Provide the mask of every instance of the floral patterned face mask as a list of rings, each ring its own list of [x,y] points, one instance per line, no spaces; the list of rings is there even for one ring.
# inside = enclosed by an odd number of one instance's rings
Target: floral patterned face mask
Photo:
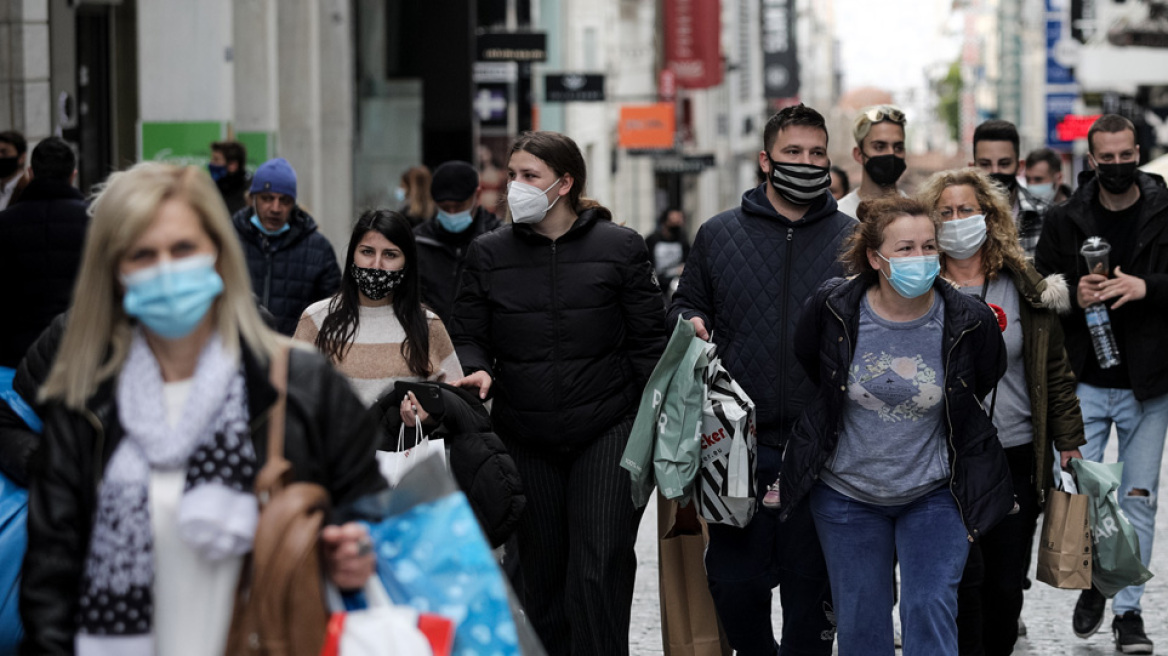
[[[392,292],[404,279],[405,270],[387,270],[376,268],[367,268],[359,267],[354,264],[352,268],[352,274],[361,293],[371,300],[376,301],[384,298]]]

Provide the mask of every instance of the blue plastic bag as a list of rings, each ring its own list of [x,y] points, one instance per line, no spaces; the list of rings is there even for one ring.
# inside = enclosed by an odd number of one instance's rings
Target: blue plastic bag
[[[27,545],[27,491],[0,473],[0,654],[14,654],[23,638],[23,630],[19,613],[19,589],[21,568]],[[0,402],[7,402],[36,433],[41,431],[41,422],[27,403],[12,390],[13,369],[0,367]]]
[[[454,621],[456,629],[452,653],[461,656],[529,656],[543,652],[529,626],[518,624],[512,606],[513,598],[466,498],[440,463],[435,458],[425,458],[408,472],[396,488],[358,502],[354,508],[359,516],[383,518],[368,524],[375,547],[378,575],[394,603],[408,605],[420,611],[439,614]]]

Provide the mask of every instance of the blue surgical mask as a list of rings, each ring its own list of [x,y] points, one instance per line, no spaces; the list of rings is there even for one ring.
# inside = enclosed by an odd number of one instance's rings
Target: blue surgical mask
[[[473,221],[470,209],[456,213],[448,213],[439,209],[437,212],[437,219],[442,227],[446,230],[453,233],[460,233],[468,229]]]
[[[399,187],[394,190],[394,197],[397,203],[404,203],[406,199],[407,194],[404,188]]]
[[[213,180],[217,182],[228,175],[228,171],[225,165],[208,164],[207,167],[210,175]]]
[[[290,222],[286,222],[281,228],[274,230],[267,229],[259,219],[257,215],[253,214],[250,220],[253,226],[254,226],[262,233],[268,236],[277,236],[287,232],[290,228]]]
[[[163,338],[176,339],[189,335],[205,317],[215,299],[223,292],[223,281],[215,269],[216,255],[207,254],[166,261],[121,277],[126,289],[123,301],[124,310],[130,316],[136,318],[151,332]]]
[[[940,270],[938,255],[929,255],[889,258],[877,253],[882,258],[889,262],[891,275],[886,275],[894,290],[904,298],[916,298],[926,293],[931,287]]]
[[[1028,186],[1027,190],[1032,194],[1041,200],[1048,202],[1052,202],[1056,194],[1056,190],[1053,183],[1043,183],[1041,184],[1033,184]]]

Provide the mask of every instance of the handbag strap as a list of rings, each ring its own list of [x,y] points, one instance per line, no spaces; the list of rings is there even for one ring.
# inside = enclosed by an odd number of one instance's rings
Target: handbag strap
[[[284,444],[287,398],[287,380],[289,353],[289,347],[282,346],[272,355],[269,367],[270,382],[277,392],[277,399],[268,412],[267,460],[257,475],[255,485],[256,493],[262,507],[278,492],[285,487],[291,474],[291,464],[284,455]]]

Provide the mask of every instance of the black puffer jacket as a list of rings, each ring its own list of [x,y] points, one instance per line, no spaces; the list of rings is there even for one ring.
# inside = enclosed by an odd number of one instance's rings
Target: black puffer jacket
[[[466,253],[470,244],[475,238],[500,226],[502,222],[485,208],[479,207],[474,216],[472,224],[462,233],[452,233],[443,228],[436,218],[423,222],[414,229],[418,258],[418,269],[422,286],[422,298],[424,303],[440,317],[445,325],[450,323],[457,289],[464,267]]]
[[[28,348],[57,315],[68,308],[75,279],[79,269],[88,222],[87,206],[80,191],[63,181],[36,178],[31,181],[18,200],[0,214],[0,305],[6,309],[4,321],[0,321],[0,366],[15,368]]]
[[[22,654],[73,654],[76,612],[83,566],[85,562],[103,469],[124,435],[116,412],[116,378],[105,381],[89,401],[85,412],[74,412],[54,403],[47,412],[45,436],[33,458],[28,513],[29,542],[22,572],[20,607],[26,633]],[[385,487],[374,457],[376,427],[346,382],[318,353],[293,348],[289,364],[285,443],[285,454],[292,464],[294,480],[320,483],[329,491],[334,505],[344,504]],[[266,366],[245,350],[243,359],[253,443],[261,465],[266,458],[267,432],[266,412],[276,399],[276,391],[270,384]]]
[[[1141,197],[1135,248],[1130,266],[1122,268],[1124,273],[1142,278],[1146,284],[1146,297],[1115,310],[1126,315],[1115,335],[1122,358],[1126,359],[1132,390],[1138,400],[1146,400],[1168,393],[1168,286],[1168,191],[1164,188],[1162,179],[1140,172],[1137,176]],[[1035,268],[1043,275],[1058,273],[1066,278],[1072,298],[1070,312],[1062,316],[1066,351],[1075,375],[1081,377],[1088,358],[1095,356],[1083,309],[1076,303],[1078,282],[1087,272],[1085,259],[1078,253],[1085,238],[1097,234],[1092,207],[1099,192],[1099,184],[1092,172],[1085,172],[1075,193],[1067,202],[1051,209],[1046,216],[1035,257]]]
[[[996,317],[987,305],[956,290],[949,282],[938,279],[933,288],[944,299],[944,392],[951,475],[949,487],[957,503],[971,541],[994,526],[1013,508],[1013,490],[1007,461],[996,431],[981,403],[1007,369],[1006,352]],[[786,519],[797,505],[805,500],[838,443],[840,426],[847,397],[846,388],[858,334],[861,296],[877,282],[871,274],[845,280],[839,278],[826,282],[806,306],[795,335],[795,353],[811,381],[818,386],[816,397],[806,408],[785,448],[781,478],[782,519]]]
[[[312,303],[331,296],[340,288],[341,274],[332,246],[319,230],[313,218],[297,206],[289,219],[290,229],[282,235],[270,237],[260,232],[250,221],[253,211],[249,206],[234,214],[233,224],[245,250],[252,286],[260,301],[276,318],[279,332],[289,336],[293,334],[304,309]]]
[[[681,318],[701,317],[711,333],[725,367],[756,405],[758,438],[761,443],[778,447],[816,390],[796,363],[791,345],[801,306],[825,280],[844,274],[838,259],[843,241],[852,233],[857,220],[838,211],[836,202],[828,193],[797,222],[777,214],[762,185],[743,194],[741,206],[713,217],[700,227],[672,301],[669,326]]]
[[[632,412],[665,344],[663,303],[643,239],[637,232],[613,224],[606,208],[583,210],[569,231],[554,242],[526,225],[508,225],[486,234],[471,243],[450,332],[465,372],[483,370],[492,376],[495,397],[492,416],[499,435],[544,448],[570,447],[588,442]]]
[[[230,214],[234,214],[248,206],[247,195],[251,180],[242,168],[234,173],[227,174],[216,182],[217,186]]]

